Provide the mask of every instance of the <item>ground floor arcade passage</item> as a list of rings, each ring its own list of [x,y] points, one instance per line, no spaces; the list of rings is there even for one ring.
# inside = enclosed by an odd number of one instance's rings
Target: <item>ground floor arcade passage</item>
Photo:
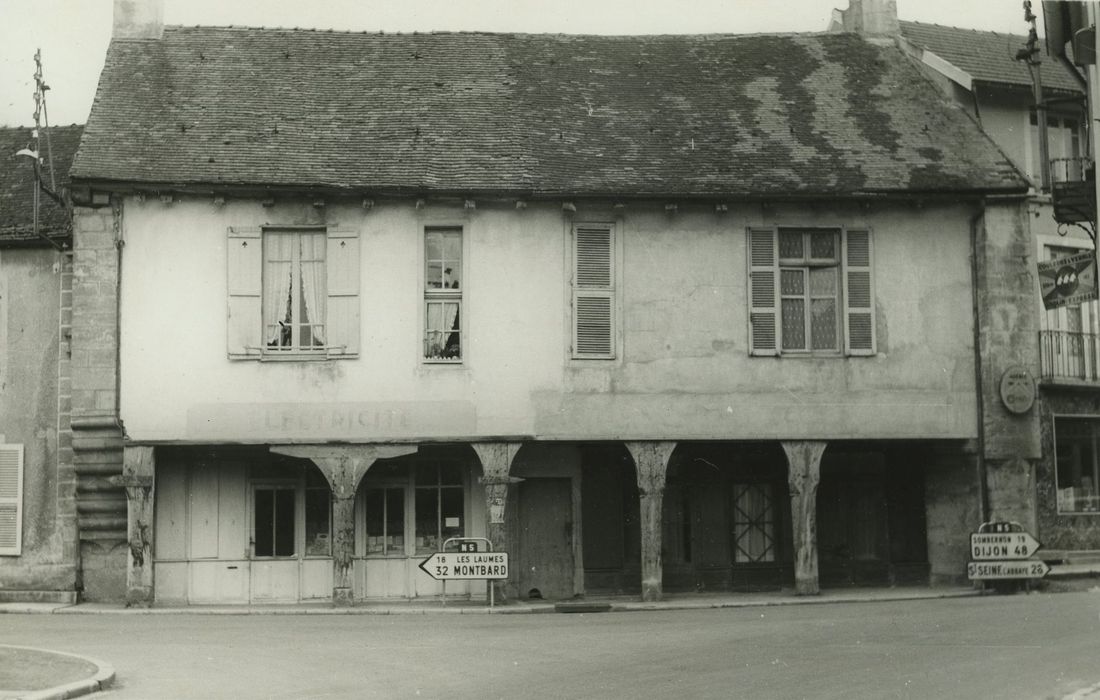
[[[798,520],[793,514],[788,458],[779,443],[679,443],[670,451],[662,472],[658,517],[652,517],[652,490],[644,496],[636,460],[627,445],[611,443],[527,443],[512,453],[507,489],[491,491],[477,453],[467,444],[413,447],[406,455],[377,460],[366,470],[350,495],[335,492],[325,474],[311,460],[272,453],[265,447],[156,448],[156,599],[168,602],[253,602],[333,598],[337,589],[347,589],[351,598],[437,595],[440,586],[416,566],[449,537],[492,536],[510,552],[514,574],[506,587],[509,596],[569,597],[576,594],[645,592],[646,552],[658,551],[658,585],[670,591],[781,588],[795,584]],[[923,581],[928,577],[926,459],[919,444],[834,444],[822,455],[814,503],[819,583],[824,586]],[[484,596],[484,582],[451,583],[448,594]],[[493,528],[490,513],[506,502],[502,524]],[[348,562],[340,562],[341,537],[347,542]]]

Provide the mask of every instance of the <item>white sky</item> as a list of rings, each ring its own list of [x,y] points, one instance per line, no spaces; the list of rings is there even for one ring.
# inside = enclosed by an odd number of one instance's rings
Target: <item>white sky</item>
[[[825,31],[833,7],[847,7],[847,0],[386,0],[164,0],[165,24],[293,27],[398,32],[445,30],[614,34],[812,32]],[[48,119],[51,125],[83,123],[87,118],[110,35],[114,0],[0,0],[0,125],[15,126],[33,124],[34,52],[41,48],[47,92]],[[1021,0],[896,0],[900,19],[1026,35]],[[1033,0],[1039,16],[1040,0]]]

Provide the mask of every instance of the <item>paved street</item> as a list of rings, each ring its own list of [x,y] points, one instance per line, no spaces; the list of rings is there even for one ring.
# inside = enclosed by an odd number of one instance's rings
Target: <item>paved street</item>
[[[116,666],[116,687],[97,696],[106,700],[165,698],[772,698],[1057,698],[1100,681],[1100,591],[918,601],[595,614],[473,615],[194,615],[190,614],[0,615],[0,642],[92,655]]]

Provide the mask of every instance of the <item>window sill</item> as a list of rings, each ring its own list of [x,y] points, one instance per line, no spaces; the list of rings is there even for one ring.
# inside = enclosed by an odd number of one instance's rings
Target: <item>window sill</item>
[[[265,363],[270,362],[282,363],[287,362],[317,362],[352,359],[358,358],[358,354],[351,353],[331,354],[323,352],[318,353],[282,354],[264,354],[232,355],[228,356],[231,361],[252,361]]]

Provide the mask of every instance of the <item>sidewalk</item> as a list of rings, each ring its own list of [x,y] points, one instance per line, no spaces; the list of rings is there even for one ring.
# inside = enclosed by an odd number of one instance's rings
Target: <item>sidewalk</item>
[[[110,686],[115,676],[114,667],[104,662],[71,654],[34,648],[0,645],[0,700],[60,700],[97,692]]]
[[[449,598],[444,603],[437,596],[407,600],[373,599],[363,600],[350,607],[334,607],[328,600],[308,603],[204,605],[128,608],[122,603],[0,603],[0,613],[164,615],[380,615],[403,614],[529,614],[563,612],[620,612],[644,610],[678,610],[867,602],[881,602],[978,596],[986,593],[970,587],[937,588],[915,587],[845,589],[827,590],[816,596],[799,596],[790,591],[754,593],[692,593],[666,594],[660,602],[643,602],[635,595],[611,596],[593,596],[566,601],[510,600],[490,607],[487,601]]]

